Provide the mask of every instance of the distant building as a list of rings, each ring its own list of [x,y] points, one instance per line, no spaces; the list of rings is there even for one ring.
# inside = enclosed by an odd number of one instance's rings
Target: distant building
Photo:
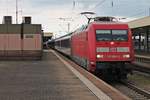
[[[44,32],[43,38],[43,42],[45,42],[51,39],[53,35],[53,33],[49,32]]]

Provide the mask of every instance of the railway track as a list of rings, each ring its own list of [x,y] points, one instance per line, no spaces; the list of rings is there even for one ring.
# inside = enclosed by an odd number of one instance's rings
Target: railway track
[[[112,84],[110,84],[121,92],[129,97],[133,100],[150,100],[150,93],[146,91],[141,89],[134,85],[130,83],[125,81],[120,81],[122,82]]]
[[[131,83],[126,81],[124,81],[120,82],[129,88],[133,90],[147,98],[150,99],[150,92],[144,90],[138,87]]]
[[[150,74],[150,68],[142,66],[142,63],[141,65],[137,64],[135,64],[132,66],[133,70],[134,70],[145,73]]]

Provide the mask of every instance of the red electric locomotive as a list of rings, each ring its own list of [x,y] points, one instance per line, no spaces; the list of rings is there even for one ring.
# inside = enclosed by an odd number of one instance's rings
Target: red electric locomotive
[[[126,63],[130,63],[133,61],[134,57],[134,51],[132,43],[132,35],[130,30],[127,24],[119,22],[113,21],[114,17],[98,17],[94,19],[96,20],[87,25],[83,26],[71,34],[67,35],[55,40],[56,49],[63,52],[68,55],[76,62],[80,65],[82,66],[90,72],[102,75],[104,77],[117,77],[117,79],[121,79],[126,78],[128,72],[127,69]],[[67,53],[63,51],[67,49]]]

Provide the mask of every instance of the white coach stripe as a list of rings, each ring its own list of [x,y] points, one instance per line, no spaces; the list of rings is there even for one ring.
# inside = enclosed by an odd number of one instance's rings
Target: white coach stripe
[[[81,74],[75,69],[72,67],[71,66],[71,65],[64,60],[58,55],[53,51],[51,49],[51,53],[52,52],[67,66],[80,80],[94,93],[100,100],[113,100],[111,98],[104,93],[98,88],[90,81],[85,77]]]

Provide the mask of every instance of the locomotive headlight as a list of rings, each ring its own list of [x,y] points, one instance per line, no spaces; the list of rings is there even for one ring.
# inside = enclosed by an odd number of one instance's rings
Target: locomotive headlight
[[[97,58],[103,58],[103,55],[97,55]]]
[[[124,55],[123,54],[123,58],[130,58],[130,55],[128,54]]]

